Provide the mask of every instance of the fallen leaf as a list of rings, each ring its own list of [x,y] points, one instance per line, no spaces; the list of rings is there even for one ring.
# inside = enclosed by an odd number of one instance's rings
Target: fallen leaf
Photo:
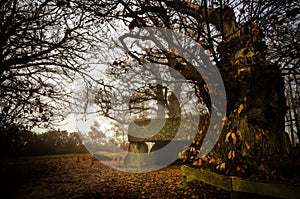
[[[229,151],[228,155],[228,159],[234,159],[235,157],[235,151],[231,150],[232,151]]]
[[[236,134],[234,133],[232,133],[231,136],[232,139],[234,144],[236,144],[237,140]]]
[[[230,136],[231,136],[232,132],[228,132],[226,135],[226,139],[227,141]]]
[[[242,105],[241,103],[238,109],[238,114],[240,114],[244,107],[243,103]]]
[[[250,145],[246,142],[245,143],[247,150],[251,149],[250,148]]]
[[[204,161],[208,161],[208,158],[206,157],[202,157],[203,162]]]
[[[245,157],[247,153],[245,150],[242,150],[242,156]]]
[[[242,134],[240,130],[237,130],[236,133],[239,137],[241,140],[243,138]]]
[[[256,134],[255,139],[256,137],[257,142],[258,141],[261,139],[261,135],[260,134]]]
[[[225,169],[226,165],[225,162],[221,164],[220,167],[221,170]]]

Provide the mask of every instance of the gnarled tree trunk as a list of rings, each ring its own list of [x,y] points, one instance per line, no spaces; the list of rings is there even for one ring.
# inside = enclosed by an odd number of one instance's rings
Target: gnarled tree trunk
[[[285,123],[284,118],[286,110],[284,91],[284,82],[280,72],[279,67],[264,59],[264,44],[259,37],[259,31],[254,25],[246,27],[249,31],[245,34],[240,33],[238,37],[235,37],[221,44],[218,49],[222,56],[222,60],[219,66],[227,92],[227,116],[224,131],[219,141],[211,155],[212,158],[219,159],[219,164],[226,163],[216,168],[223,170],[228,174],[239,175],[251,175],[255,173],[258,175],[268,177],[275,177],[276,171],[283,172],[279,175],[287,175],[286,171],[290,171],[290,164],[288,161],[288,151],[286,148],[287,140],[284,132],[285,128]]]
[[[182,4],[182,6],[179,1],[175,8],[180,11],[195,17],[199,21],[203,21],[214,25],[222,34],[224,39],[217,48],[217,52],[220,56],[221,61],[217,65],[223,78],[227,96],[227,114],[225,120],[225,126],[218,142],[213,150],[205,157],[198,159],[196,154],[199,147],[196,141],[192,145],[188,157],[193,157],[192,161],[195,166],[206,166],[219,172],[231,175],[248,176],[256,175],[262,178],[267,178],[279,176],[290,176],[292,170],[287,147],[289,140],[285,133],[285,124],[284,117],[286,113],[286,102],[284,92],[284,82],[278,66],[265,59],[266,46],[261,37],[262,34],[257,26],[252,22],[241,24],[237,23],[233,9],[226,7],[222,9],[206,9],[197,5],[189,4]]]

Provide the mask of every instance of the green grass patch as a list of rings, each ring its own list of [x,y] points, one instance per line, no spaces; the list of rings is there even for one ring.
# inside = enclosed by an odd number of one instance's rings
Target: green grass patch
[[[87,153],[84,153],[80,154],[63,154],[47,155],[31,156],[23,156],[19,157],[11,158],[11,160],[19,161],[28,160],[32,160],[47,159],[64,158],[80,157],[87,156],[91,156],[91,154]]]
[[[126,151],[122,152],[118,152],[112,153],[114,152],[101,151],[99,151],[93,154],[98,155],[99,155],[111,158],[121,158],[125,156],[128,152]]]

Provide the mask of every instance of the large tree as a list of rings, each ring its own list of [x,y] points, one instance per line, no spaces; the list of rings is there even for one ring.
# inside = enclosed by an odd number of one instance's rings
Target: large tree
[[[106,8],[106,12],[101,13],[94,10],[95,15],[105,18],[111,23],[122,22],[127,26],[129,31],[144,27],[158,27],[175,31],[182,32],[202,46],[211,57],[221,73],[225,85],[227,97],[227,112],[224,121],[224,127],[219,140],[214,149],[205,157],[198,157],[199,151],[205,132],[200,130],[189,150],[185,157],[196,166],[207,166],[219,172],[233,175],[250,176],[256,173],[263,177],[274,177],[278,174],[283,175],[280,171],[289,171],[291,165],[288,156],[288,140],[285,131],[285,116],[287,109],[285,96],[284,75],[288,74],[299,75],[298,62],[299,64],[297,41],[299,27],[298,14],[299,8],[295,1],[291,0],[273,1],[262,1],[258,0],[246,1],[196,1],[166,0],[158,1],[140,0],[124,1],[93,1],[87,6],[89,11],[101,6]],[[186,78],[195,84],[201,100],[205,102],[207,109],[211,110],[209,92],[202,79],[196,72],[191,72],[190,63],[185,63],[170,51],[152,52],[131,51],[127,53],[137,64],[150,63],[160,63],[168,66],[182,74]],[[112,63],[110,69],[115,75],[126,74],[126,67],[134,67],[134,63],[124,64],[124,60],[119,59]],[[140,98],[133,98],[136,102],[149,99],[144,96],[148,94],[143,92]],[[105,114],[108,115],[108,109],[113,107],[105,106]],[[159,101],[158,94],[155,99]],[[101,96],[106,96],[104,91]],[[99,103],[108,101],[100,100]]]

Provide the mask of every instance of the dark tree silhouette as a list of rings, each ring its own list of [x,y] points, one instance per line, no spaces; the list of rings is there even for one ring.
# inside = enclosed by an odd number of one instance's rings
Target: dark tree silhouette
[[[56,121],[60,120],[70,111],[69,107],[71,96],[70,86],[76,72],[81,71],[88,66],[83,63],[87,49],[93,45],[91,38],[92,30],[87,31],[91,25],[86,14],[80,10],[79,6],[76,1],[57,1],[51,0],[39,1],[4,0],[0,2],[0,33],[1,37],[0,46],[0,128],[1,132],[12,124],[29,129],[35,126],[46,127]]]

